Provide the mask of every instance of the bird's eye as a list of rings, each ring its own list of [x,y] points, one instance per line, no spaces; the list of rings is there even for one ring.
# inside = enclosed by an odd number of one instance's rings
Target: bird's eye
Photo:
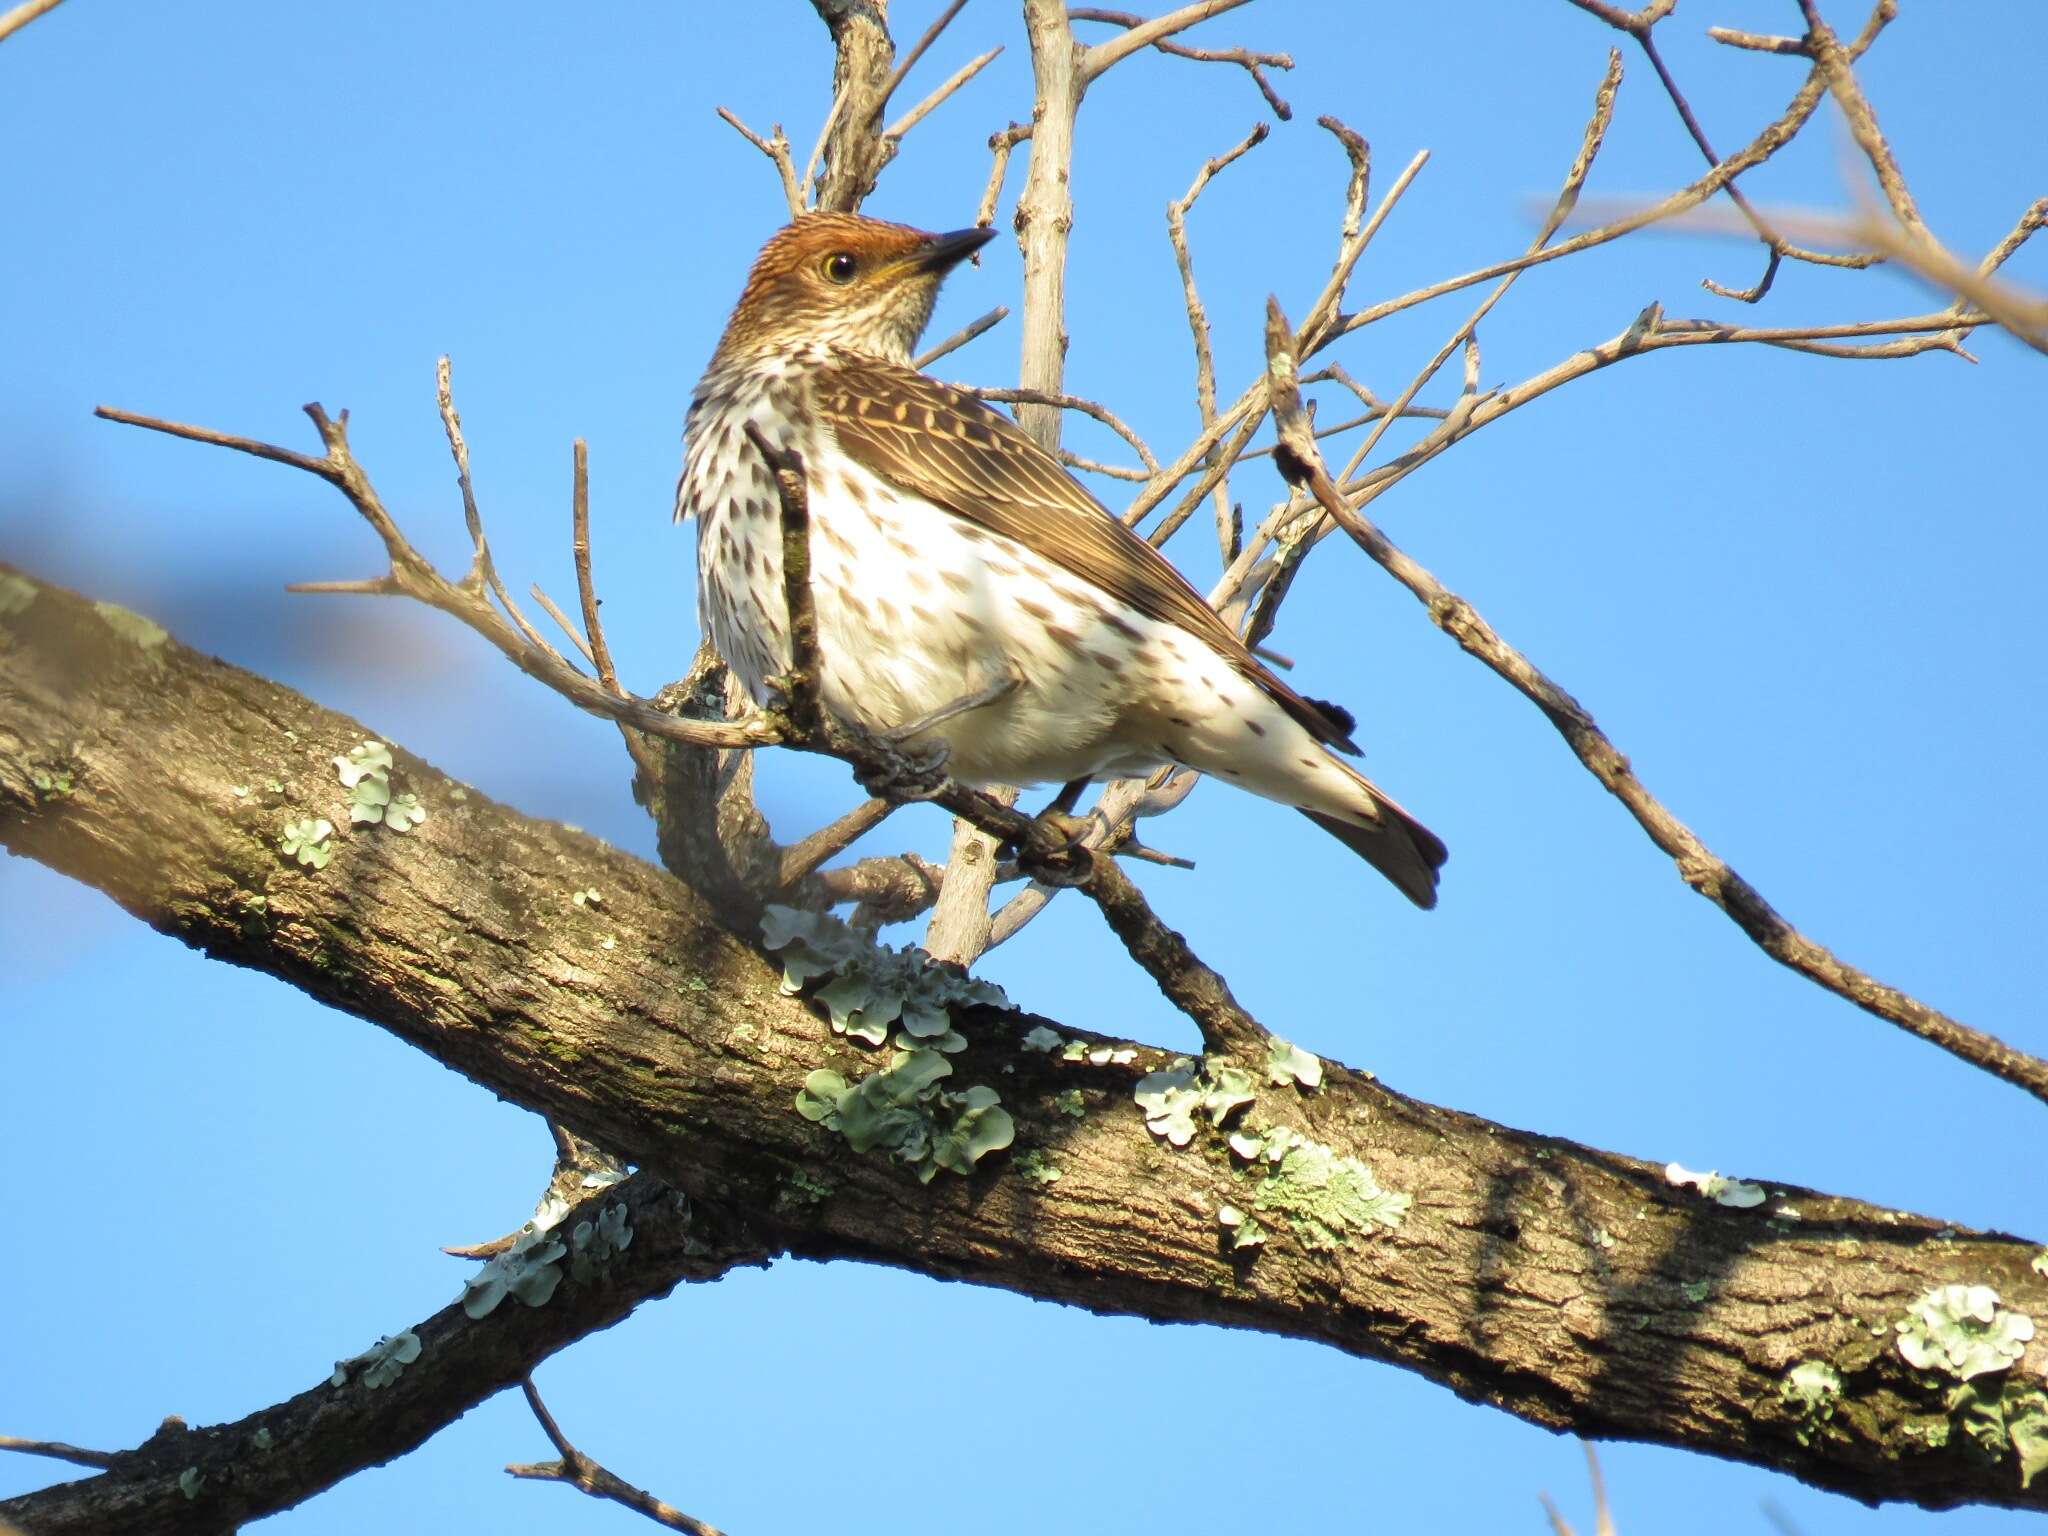
[[[827,278],[834,283],[843,284],[851,281],[858,272],[859,264],[855,256],[846,252],[838,252],[826,257],[822,270]]]

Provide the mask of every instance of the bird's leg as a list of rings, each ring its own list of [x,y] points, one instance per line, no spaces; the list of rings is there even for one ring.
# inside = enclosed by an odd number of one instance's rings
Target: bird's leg
[[[1083,792],[1091,781],[1087,778],[1079,778],[1066,783],[1050,802],[1037,814],[1041,820],[1054,815],[1071,816]]]
[[[983,687],[953,700],[924,715],[880,733],[880,740],[890,745],[898,745],[951,719],[1001,700],[1016,690],[1024,680],[1022,673],[1012,664],[1008,664],[1002,677]]]

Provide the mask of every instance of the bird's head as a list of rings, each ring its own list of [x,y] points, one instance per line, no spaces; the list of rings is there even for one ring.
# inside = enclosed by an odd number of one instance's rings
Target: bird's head
[[[859,354],[906,364],[930,317],[941,281],[951,268],[983,246],[995,231],[981,227],[937,235],[906,226],[851,214],[817,212],[804,214],[775,234],[761,250],[719,346],[713,367],[729,366],[778,355],[806,342],[821,342]]]

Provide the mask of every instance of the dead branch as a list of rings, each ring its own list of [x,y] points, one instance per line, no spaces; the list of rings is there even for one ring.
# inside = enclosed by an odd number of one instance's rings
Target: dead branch
[[[780,739],[764,720],[736,722],[681,719],[656,709],[647,700],[618,696],[571,665],[521,619],[516,628],[490,604],[486,589],[505,595],[490,565],[480,518],[472,520],[473,560],[471,571],[460,583],[448,581],[409,541],[384,506],[369,477],[348,447],[346,411],[332,419],[318,403],[303,408],[324,442],[325,454],[316,458],[267,443],[105,406],[96,407],[98,417],[282,463],[317,477],[338,488],[383,541],[390,566],[384,576],[364,580],[295,584],[295,590],[405,596],[451,615],[490,643],[522,670],[590,712],[634,727],[646,734],[696,747],[749,747],[768,744]],[[467,491],[466,450],[458,455],[459,477],[465,484],[465,518],[473,516],[475,500]]]
[[[1246,70],[1275,114],[1284,122],[1292,119],[1290,105],[1279,95],[1264,72],[1266,68],[1293,69],[1293,57],[1283,53],[1268,53],[1242,48],[1212,49],[1189,46],[1163,36],[1152,41],[1150,45],[1164,54],[1198,61],[1236,64]],[[1108,23],[1131,29],[1144,25],[1144,19],[1135,13],[1092,7],[1076,7],[1069,10],[1071,20]]]
[[[772,125],[772,137],[764,138],[751,129],[729,109],[719,106],[716,114],[770,159],[777,172],[791,218],[799,217],[806,209],[806,201],[791,155],[791,146],[780,123]]]
[[[1795,929],[1768,901],[1657,800],[1580,703],[1504,641],[1464,599],[1446,589],[1429,571],[1392,544],[1330,477],[1300,407],[1292,334],[1276,301],[1269,300],[1268,346],[1275,417],[1293,472],[1328,515],[1372,558],[1425,605],[1434,623],[1541,709],[1589,771],[1626,807],[1655,844],[1674,859],[1685,882],[1721,909],[1773,959],[1847,1000],[2048,1102],[2048,1063],[1939,1012],[1843,961]]]
[[[9,11],[0,14],[0,41],[23,27],[54,9],[62,0],[24,0]]]
[[[698,1536],[723,1536],[718,1528],[682,1512],[653,1495],[624,1481],[574,1446],[564,1435],[528,1376],[520,1381],[521,1391],[542,1430],[558,1453],[558,1459],[542,1463],[511,1463],[504,1470],[516,1478],[555,1481],[569,1484],[592,1496],[618,1503],[664,1527]]]
[[[935,361],[960,349],[992,328],[1010,313],[1008,306],[998,305],[918,355],[913,360],[913,367],[923,370]]]
[[[1083,89],[1124,58],[1205,20],[1244,4],[1247,0],[1194,0],[1173,11],[1148,21],[1137,21],[1118,36],[1087,48],[1080,58],[1080,78]],[[1100,19],[1083,12],[1074,12],[1078,19]],[[1284,119],[1288,114],[1277,105],[1275,109]]]

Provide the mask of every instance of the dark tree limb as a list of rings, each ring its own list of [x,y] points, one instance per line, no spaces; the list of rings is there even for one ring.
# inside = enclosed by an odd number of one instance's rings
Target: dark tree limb
[[[194,1428],[172,1419],[139,1448],[108,1457],[103,1473],[0,1502],[0,1530],[10,1522],[32,1536],[187,1536],[224,1531],[289,1508],[355,1473],[408,1453],[478,1403],[521,1381],[548,1355],[622,1319],[641,1303],[666,1294],[681,1281],[715,1279],[740,1265],[765,1265],[774,1249],[727,1215],[683,1201],[654,1175],[644,1173],[594,1195],[569,1212],[560,1231],[609,1207],[626,1208],[632,1242],[588,1280],[565,1277],[543,1307],[529,1307],[508,1295],[483,1318],[470,1318],[459,1300],[410,1327],[420,1353],[389,1382],[371,1387],[354,1368],[339,1387],[311,1361],[320,1381],[293,1398],[225,1424]]]
[[[1932,1286],[1990,1285],[2008,1309],[2048,1318],[2048,1278],[2030,1267],[2036,1244],[1773,1183],[1754,1209],[1717,1202],[1651,1164],[1419,1103],[1333,1063],[1315,1093],[1265,1085],[1240,1122],[1292,1126],[1414,1200],[1398,1227],[1311,1247],[1283,1217],[1251,1254],[1230,1250],[1214,1213],[1260,1187],[1204,1121],[1184,1151],[1149,1134],[1131,1093],[1170,1057],[1142,1044],[1101,1065],[1018,1048],[1032,1017],[971,1010],[953,1080],[999,1086],[1021,1150],[1037,1150],[1064,1174],[1047,1186],[988,1156],[970,1180],[945,1173],[929,1185],[880,1155],[861,1156],[795,1111],[794,1096],[814,1069],[872,1070],[687,884],[580,833],[516,815],[399,751],[394,772],[431,813],[409,834],[357,829],[318,871],[282,858],[277,833],[288,816],[330,812],[341,800],[330,759],[364,737],[364,726],[52,587],[8,571],[0,630],[0,842],[93,885],[160,930],[378,1024],[493,1091],[555,1119],[685,1192],[701,1210],[740,1212],[766,1244],[810,1258],[855,1257],[1106,1311],[1250,1327],[1392,1362],[1546,1427],[1668,1444],[1770,1467],[1861,1499],[2048,1509],[2048,1478],[2022,1491],[2014,1455],[1932,1448],[1906,1431],[1945,1423],[1951,1383],[1911,1368],[1895,1349],[1895,1324]],[[1834,1414],[1816,1431],[1783,1396],[1789,1370],[1824,1362],[1843,1384]],[[0,1519],[29,1526],[84,1497],[93,1480],[0,1505]],[[174,1498],[180,1462],[154,1458],[137,1520]],[[560,1330],[553,1307],[492,1316],[493,1329]],[[2048,1338],[2036,1338],[2000,1384],[2039,1380]],[[432,1426],[375,1418],[394,1453]],[[531,1349],[488,1367],[502,1385],[531,1369]],[[282,783],[277,796],[234,797],[232,784]],[[603,890],[600,913],[569,902],[583,887]],[[765,1252],[729,1237],[734,1263]]]

